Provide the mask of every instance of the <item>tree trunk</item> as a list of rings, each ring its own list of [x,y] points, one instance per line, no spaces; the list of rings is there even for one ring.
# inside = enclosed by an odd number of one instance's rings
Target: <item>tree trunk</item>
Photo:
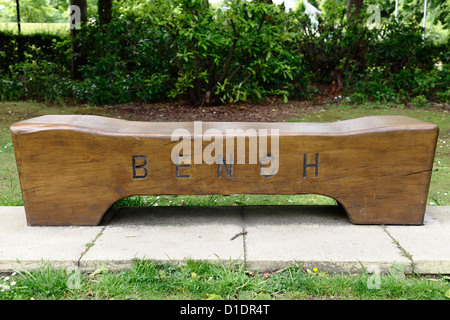
[[[20,62],[24,62],[24,50],[23,41],[21,35],[21,28],[20,11],[20,7],[19,0],[16,0],[16,7],[17,23],[18,29],[17,46],[19,61]]]
[[[363,9],[363,0],[347,0],[347,19],[349,23],[349,27],[348,31],[353,33],[357,37],[356,42],[353,46],[349,48],[348,56],[355,61],[354,65],[354,69],[350,73],[349,77],[351,77],[352,73],[356,71],[358,73],[364,73],[366,66],[366,48],[365,39],[364,22],[362,13]]]
[[[99,21],[101,26],[109,24],[110,21],[111,23],[112,15],[112,0],[98,0],[98,7]]]
[[[363,0],[347,0],[347,18],[349,21],[352,20],[358,19],[360,23],[361,22],[362,22],[361,16],[360,15],[362,11],[363,5]]]
[[[16,13],[17,19],[18,33],[20,36],[21,31],[20,18],[20,7],[19,0],[16,0]]]
[[[81,80],[82,76],[80,71],[80,67],[85,64],[86,58],[82,54],[80,41],[77,39],[78,31],[71,23],[71,28],[70,32],[71,38],[71,76],[73,80]],[[70,0],[70,6],[78,6],[80,14],[79,21],[81,25],[87,22],[87,0]],[[78,18],[75,14],[74,18],[78,19]],[[72,11],[71,13],[71,19],[72,17]]]

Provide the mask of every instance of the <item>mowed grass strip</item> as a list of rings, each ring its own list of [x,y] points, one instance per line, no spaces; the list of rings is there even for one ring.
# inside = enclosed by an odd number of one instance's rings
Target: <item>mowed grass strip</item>
[[[77,299],[144,300],[308,300],[314,299],[337,300],[450,300],[450,285],[448,276],[436,276],[432,277],[404,274],[399,266],[393,264],[387,273],[381,274],[364,272],[352,274],[333,274],[313,268],[313,270],[303,268],[300,262],[286,268],[272,272],[261,273],[248,271],[241,261],[225,261],[217,263],[189,260],[177,264],[160,263],[145,259],[135,260],[132,268],[118,272],[112,272],[105,268],[100,268],[91,273],[86,273],[76,269],[55,268],[45,264],[33,271],[19,270],[13,273],[0,275],[0,300],[73,300]]]
[[[29,35],[34,34],[58,34],[60,35],[69,34],[69,23],[20,23],[21,33]],[[0,22],[0,31],[4,31],[11,32],[17,35],[18,31],[18,27],[17,23],[9,22]]]

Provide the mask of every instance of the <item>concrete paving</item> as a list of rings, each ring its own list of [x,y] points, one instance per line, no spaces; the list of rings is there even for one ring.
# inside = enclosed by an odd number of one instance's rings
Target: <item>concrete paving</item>
[[[115,208],[108,213],[100,226],[88,227],[30,227],[26,225],[24,207],[0,207],[0,273],[21,269],[34,269],[46,263],[57,267],[76,267],[88,272],[104,266],[113,271],[132,267],[134,258],[145,258],[160,262],[183,263],[187,258],[228,264],[238,261],[245,263],[246,268],[263,272],[280,269],[295,264],[311,269],[315,267],[331,272],[361,272],[364,268],[369,271],[379,270],[385,273],[393,263],[403,265],[407,273],[432,274],[450,274],[450,207],[427,207],[424,226],[412,226],[352,225],[342,209],[332,206],[304,206],[250,207],[171,207]]]

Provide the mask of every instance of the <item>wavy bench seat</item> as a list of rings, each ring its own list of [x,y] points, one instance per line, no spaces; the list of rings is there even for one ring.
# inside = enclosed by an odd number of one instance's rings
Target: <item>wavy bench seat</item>
[[[28,225],[98,225],[105,213],[118,199],[134,195],[290,194],[318,194],[331,197],[344,207],[352,224],[406,224],[419,225],[423,222],[438,133],[437,125],[404,116],[374,116],[329,123],[184,122],[140,122],[85,115],[48,115],[19,122],[10,126]]]

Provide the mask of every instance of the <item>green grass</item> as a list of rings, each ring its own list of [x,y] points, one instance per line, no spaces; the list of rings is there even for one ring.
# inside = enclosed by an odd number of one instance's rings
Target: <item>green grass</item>
[[[21,23],[21,34],[34,34],[38,33],[57,34],[65,34],[69,32],[68,24],[64,23]],[[18,28],[17,23],[8,23],[4,22],[0,24],[0,31],[7,31],[15,33],[18,33]]]
[[[147,196],[135,196],[122,199],[115,203],[115,206],[231,206],[254,205],[337,205],[335,200],[325,196],[309,194],[303,195],[200,195],[202,196],[192,195],[187,196],[175,195]]]
[[[414,275],[406,275],[397,271],[384,274],[371,274],[364,272],[357,274],[332,274],[316,269],[308,270],[297,264],[273,273],[265,273],[249,272],[240,261],[226,261],[226,263],[212,263],[188,260],[179,265],[158,263],[150,260],[135,260],[134,266],[130,269],[119,272],[111,272],[106,269],[99,269],[92,273],[84,273],[77,270],[58,269],[45,265],[33,271],[18,271],[13,274],[0,275],[0,300],[59,299],[73,300],[78,299],[112,299],[123,300],[127,299],[194,300],[212,299],[223,300],[262,300],[333,299],[352,300],[359,299],[368,300],[377,299],[444,300],[450,298],[450,278],[446,276],[430,277]]]
[[[448,111],[439,111],[421,108],[414,108],[398,107],[375,103],[369,103],[358,106],[341,104],[328,106],[318,111],[303,111],[299,117],[289,121],[314,122],[329,122],[373,115],[404,115],[437,124],[440,129],[428,200],[428,205],[437,205],[446,206],[450,205],[450,175],[450,119]],[[0,205],[23,205],[9,128],[11,124],[21,120],[47,114],[93,114],[109,116],[115,116],[110,109],[86,106],[48,106],[43,104],[31,102],[9,102],[0,104]],[[120,200],[116,206],[149,206],[190,205],[194,206],[209,205],[231,206],[252,205],[332,205],[336,203],[334,199],[318,195],[240,195],[218,196],[135,196]]]

